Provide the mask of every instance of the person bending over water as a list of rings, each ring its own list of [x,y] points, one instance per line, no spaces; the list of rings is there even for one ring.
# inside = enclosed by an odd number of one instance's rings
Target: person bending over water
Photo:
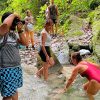
[[[79,52],[76,52],[71,55],[71,60],[74,65],[76,65],[76,67],[74,68],[70,78],[68,80],[66,85],[65,86],[64,90],[61,92],[65,92],[75,79],[78,74],[79,74],[83,77],[86,77],[88,81],[83,85],[84,89],[86,92],[89,98],[89,100],[94,100],[93,94],[94,96],[100,89],[100,66],[96,64],[92,63],[88,61],[83,61],[81,57]]]

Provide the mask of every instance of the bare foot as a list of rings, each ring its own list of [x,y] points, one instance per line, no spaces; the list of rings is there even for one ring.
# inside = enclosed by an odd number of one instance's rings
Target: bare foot
[[[41,74],[40,73],[36,73],[36,76],[39,78],[41,78]]]

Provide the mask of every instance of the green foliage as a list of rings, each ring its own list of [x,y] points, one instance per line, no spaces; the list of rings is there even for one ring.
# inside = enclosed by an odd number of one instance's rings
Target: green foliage
[[[79,36],[83,34],[81,29],[82,29],[83,22],[87,20],[89,23],[89,21],[92,22],[93,38],[92,40],[94,52],[95,54],[100,56],[98,52],[100,52],[99,49],[100,51],[99,45],[100,47],[100,0],[54,0],[55,5],[59,6],[58,7],[58,14],[59,12],[58,21],[58,33],[63,33],[68,37],[70,37]],[[45,13],[46,7],[45,3],[51,0],[0,0],[0,17],[1,17],[3,13],[8,11],[15,12],[16,12],[21,15],[22,19],[23,18],[26,16],[25,12],[27,9],[31,10],[33,16],[36,20],[35,29],[36,31],[40,31],[43,27],[45,22]]]
[[[95,8],[99,6],[100,4],[100,0],[91,0],[90,5],[90,9],[95,10]]]
[[[10,11],[13,12],[17,12],[19,14],[23,17],[25,17],[25,12],[27,9],[31,10],[32,13],[35,18],[36,18],[39,13],[40,7],[39,6],[39,2],[40,4],[39,0],[29,0],[31,1],[27,0],[7,0],[7,2],[3,2],[3,4],[1,4],[5,7],[3,7],[1,12],[0,13],[1,16],[4,12]]]
[[[100,20],[100,7],[99,5],[98,9],[96,9],[89,13],[88,17],[90,18],[91,22],[93,22],[97,20]]]
[[[71,8],[70,6],[71,12],[75,12],[74,13],[77,11],[88,11],[89,9],[89,0],[73,0],[71,4]]]
[[[73,21],[73,19],[71,22],[70,17],[70,16],[75,14],[76,15],[79,17],[87,17],[92,21],[93,21],[98,18],[97,17],[96,15],[98,15],[100,11],[100,10],[96,11],[98,10],[90,12],[91,11],[90,8],[91,10],[91,5],[93,5],[93,4],[98,2],[98,5],[100,0],[54,0],[54,2],[58,7],[59,15],[58,19],[59,27],[59,34],[63,29],[63,32],[67,34],[67,32],[71,30],[71,27],[73,27],[73,26],[70,26]],[[27,9],[31,10],[31,11],[33,15],[36,20],[35,29],[37,30],[41,30],[43,27],[43,25],[45,21],[45,13],[46,7],[45,3],[51,0],[0,0],[0,6],[1,4],[0,8],[1,12],[0,11],[0,16],[5,12],[7,11],[16,12],[21,15],[22,18],[26,17],[25,16],[25,12]],[[76,33],[80,34],[81,32],[77,30],[78,31],[73,32],[73,35],[77,34]],[[79,27],[77,25],[73,24],[74,25],[76,26],[74,27]],[[98,19],[100,19],[99,16]],[[81,25],[78,23],[77,23],[77,24]],[[89,16],[88,14],[89,12]]]
[[[95,56],[96,55],[100,60],[100,20],[95,20],[93,23],[93,35],[94,35],[92,39],[93,48]],[[99,16],[99,15],[98,14],[98,16]],[[98,18],[98,17],[97,16],[97,18]]]
[[[99,62],[98,61],[98,58],[97,57],[93,55],[93,56],[90,57],[85,60],[95,63]]]
[[[45,5],[40,8],[39,16],[37,16],[36,21],[37,19],[37,23],[35,29],[39,31],[40,30],[43,28],[45,21],[45,11],[47,6]]]

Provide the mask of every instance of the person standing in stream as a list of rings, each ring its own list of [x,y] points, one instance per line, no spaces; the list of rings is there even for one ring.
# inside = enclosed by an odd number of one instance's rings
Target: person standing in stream
[[[30,40],[31,41],[32,49],[35,50],[34,43],[34,36],[33,23],[33,17],[29,9],[28,11],[27,9],[26,13],[25,22],[25,31],[28,42]],[[29,43],[28,44],[26,47],[26,49],[28,49]]]
[[[1,19],[2,23],[0,26],[0,90],[1,96],[4,98],[1,100],[18,100],[18,88],[22,87],[23,83],[22,71],[20,55],[19,54],[18,45],[19,43],[23,45],[27,45],[27,41],[24,33],[23,32],[22,27],[23,29],[23,24],[26,22],[22,21],[21,21],[19,16],[10,12],[7,12],[3,14]],[[16,31],[17,29],[17,33]]]
[[[48,79],[48,69],[52,66],[53,66],[55,62],[54,61],[54,60],[51,55],[50,47],[51,43],[51,37],[49,33],[47,33],[51,30],[52,24],[51,20],[47,20],[44,26],[44,28],[41,33],[41,45],[40,49],[39,54],[42,60],[43,64],[41,65],[43,65],[41,69],[40,68],[36,74],[38,77],[42,77],[40,76],[43,75],[45,80],[47,81]]]

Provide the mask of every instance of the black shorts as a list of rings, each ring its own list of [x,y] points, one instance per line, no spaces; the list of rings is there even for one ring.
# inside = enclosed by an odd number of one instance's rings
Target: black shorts
[[[56,24],[57,22],[57,20],[56,19],[52,19],[53,23]]]
[[[42,61],[46,62],[46,57],[42,49],[42,46],[41,48],[39,54],[42,60]],[[49,46],[45,46],[46,51],[49,57],[51,57],[50,47]]]

